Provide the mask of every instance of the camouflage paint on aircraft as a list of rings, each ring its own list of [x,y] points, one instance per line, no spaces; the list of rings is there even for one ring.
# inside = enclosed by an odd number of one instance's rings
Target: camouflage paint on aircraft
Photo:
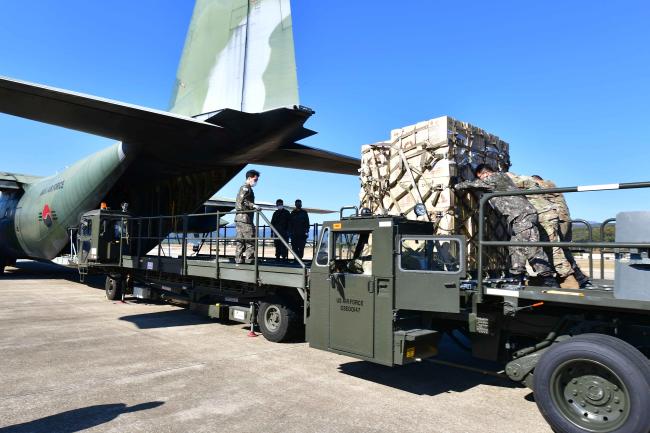
[[[298,104],[298,94],[291,15],[289,0],[197,0],[179,68],[170,112],[192,116],[227,108],[250,112],[260,112],[281,107],[289,107]]]
[[[53,259],[69,242],[68,229],[77,225],[82,214],[99,206],[100,200],[117,209],[122,202],[130,203],[132,212],[142,216],[193,212],[246,165],[252,162],[271,165],[358,175],[358,159],[304,146],[295,142],[314,133],[302,127],[313,111],[297,107],[298,95],[289,0],[197,0],[177,77],[177,83],[172,105],[174,114],[0,76],[0,112],[77,130],[120,141],[80,161],[58,174],[45,178],[0,172],[0,272],[17,258]],[[225,108],[231,109],[199,117],[189,117]]]
[[[97,206],[97,202],[103,197],[128,164],[122,145],[117,143],[78,162],[60,174],[45,178],[25,187],[25,191],[15,212],[16,238],[22,250],[30,257],[49,259],[57,255],[68,242],[68,228],[77,225],[81,214]],[[57,213],[55,209],[64,209],[64,213]]]

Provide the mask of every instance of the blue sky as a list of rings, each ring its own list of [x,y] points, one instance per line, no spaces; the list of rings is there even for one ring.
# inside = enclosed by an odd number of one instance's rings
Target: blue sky
[[[564,186],[647,180],[650,155],[650,31],[650,6],[641,1],[556,1],[550,2],[494,1],[463,1],[447,2],[427,0],[391,1],[294,0],[292,6],[301,103],[317,111],[307,125],[320,133],[304,143],[358,157],[361,145],[386,139],[391,129],[446,114],[467,121],[498,135],[511,144],[512,171],[540,175]],[[31,0],[27,2],[4,2],[0,19],[0,75],[36,82],[155,108],[166,110],[193,6],[192,0],[115,0],[108,2]],[[50,174],[111,143],[107,140],[0,114],[0,170],[41,175]],[[302,198],[306,206],[336,209],[340,206],[357,202],[359,183],[355,177],[256,166],[264,173],[255,194],[262,200]],[[573,216],[601,221],[619,210],[649,209],[650,194],[637,192],[572,194],[568,196]],[[234,196],[241,179],[234,180],[219,195]]]

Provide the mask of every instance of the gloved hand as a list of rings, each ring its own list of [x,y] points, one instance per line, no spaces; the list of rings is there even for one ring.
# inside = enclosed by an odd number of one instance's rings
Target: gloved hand
[[[255,204],[253,204],[253,209],[255,210],[259,210],[257,211],[261,210],[261,207],[259,205]]]

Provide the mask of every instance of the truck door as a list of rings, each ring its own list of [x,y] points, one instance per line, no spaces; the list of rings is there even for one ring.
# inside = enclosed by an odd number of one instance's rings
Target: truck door
[[[329,342],[330,348],[362,356],[373,357],[374,349],[374,293],[375,289],[372,272],[372,231],[358,231],[354,232],[334,232],[333,257],[330,263],[330,329]]]
[[[96,248],[92,249],[93,218],[87,217],[82,217],[77,236],[77,242],[78,260],[80,265],[87,265],[89,261],[96,259]]]
[[[465,239],[461,236],[441,236],[403,235],[399,240],[396,271],[395,305],[397,309],[438,312],[457,313],[460,311],[460,280],[465,274]]]

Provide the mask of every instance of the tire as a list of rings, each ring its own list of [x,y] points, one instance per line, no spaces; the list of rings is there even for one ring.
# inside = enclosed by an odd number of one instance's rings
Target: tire
[[[275,342],[281,342],[289,340],[293,336],[293,332],[296,326],[296,312],[288,306],[285,302],[276,298],[268,300],[260,302],[257,314],[257,322],[262,334],[268,341]]]
[[[541,357],[534,371],[534,390],[535,400],[540,411],[553,430],[558,433],[650,433],[650,361],[634,347],[617,338],[602,334],[584,334],[569,339],[551,346]]]
[[[123,292],[123,280],[118,278],[114,278],[110,276],[106,276],[105,286],[106,298],[111,301],[116,300],[121,300]]]

